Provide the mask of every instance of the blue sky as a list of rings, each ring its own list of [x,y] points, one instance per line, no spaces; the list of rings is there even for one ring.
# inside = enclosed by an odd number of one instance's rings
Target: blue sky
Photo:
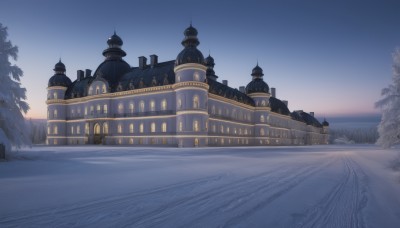
[[[277,97],[289,101],[289,110],[314,111],[318,117],[344,115],[348,116],[373,114],[379,112],[374,106],[374,102],[380,99],[380,90],[391,82],[391,54],[395,47],[400,47],[400,1],[341,1],[293,0],[271,1],[108,1],[97,1],[1,0],[0,5],[0,23],[9,27],[9,39],[19,47],[19,58],[16,64],[24,70],[22,85],[28,89],[28,99],[31,109],[27,116],[34,118],[45,118],[46,108],[45,102],[47,82],[53,74],[53,67],[60,57],[66,66],[68,75],[72,80],[76,80],[76,71],[80,69],[95,69],[104,59],[101,53],[106,47],[106,41],[115,29],[124,42],[123,48],[127,53],[125,60],[132,66],[138,66],[138,56],[157,54],[160,61],[174,60],[182,48],[183,30],[192,22],[199,32],[200,49],[206,57],[210,51],[216,62],[215,70],[220,80],[228,80],[230,86],[237,88],[248,83],[251,79],[251,71],[258,61],[264,72],[264,80],[272,87],[277,88]]]

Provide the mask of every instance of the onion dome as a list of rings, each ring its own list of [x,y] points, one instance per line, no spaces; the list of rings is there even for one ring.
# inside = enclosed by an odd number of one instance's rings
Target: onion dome
[[[119,80],[124,74],[129,73],[131,69],[130,65],[121,58],[127,55],[121,48],[123,42],[121,38],[115,33],[107,40],[108,48],[102,52],[106,58],[104,62],[99,65],[94,74],[97,79],[99,77],[106,80],[111,88],[111,92],[115,91]]]
[[[125,50],[124,52],[121,48],[121,47],[123,44],[123,42],[121,38],[117,35],[116,36],[116,32],[114,30],[114,34],[107,40],[108,48],[104,50],[102,54],[107,58],[109,59],[112,58],[119,59],[125,56],[126,56]]]
[[[323,126],[328,127],[329,125],[329,124],[326,120],[325,118],[324,121],[322,123]]]
[[[246,86],[246,92],[247,94],[254,93],[269,93],[269,87],[267,83],[265,83],[262,79],[258,78],[253,80]]]
[[[176,59],[175,65],[177,66],[183,64],[189,63],[193,63],[204,64],[204,57],[203,55],[197,48],[200,42],[198,40],[197,35],[198,33],[196,29],[190,25],[184,32],[185,37],[181,43],[184,47],[184,48],[178,55]]]
[[[209,55],[206,59],[205,57],[205,62],[206,66],[210,67],[214,67],[215,65],[214,58]]]
[[[54,70],[55,74],[50,78],[48,83],[48,87],[56,86],[60,86],[67,87],[72,83],[70,79],[65,75],[66,70],[65,65],[61,62],[61,58],[58,63],[55,65]]]
[[[254,93],[269,93],[269,87],[267,83],[263,81],[263,72],[262,68],[258,66],[258,62],[256,66],[257,67],[254,67],[251,74],[253,78],[251,82],[246,86],[246,92],[247,94]]]
[[[123,44],[123,42],[121,38],[117,35],[116,34],[115,30],[114,33],[108,40],[107,43],[109,46],[122,46]]]
[[[253,68],[251,76],[252,75],[254,77],[262,77],[264,75],[263,72],[262,68],[258,66],[258,62],[256,66],[256,67]]]

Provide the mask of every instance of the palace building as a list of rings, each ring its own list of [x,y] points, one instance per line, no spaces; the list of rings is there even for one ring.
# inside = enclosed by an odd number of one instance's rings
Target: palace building
[[[132,67],[122,58],[127,55],[121,48],[124,41],[115,33],[107,40],[108,48],[103,51],[105,59],[92,74],[91,70],[78,70],[76,79],[72,81],[66,75],[66,67],[60,60],[55,66],[53,75],[49,80],[47,90],[47,144],[52,145],[64,145],[89,144],[190,147],[223,146],[295,145],[327,144],[329,125],[325,120],[322,124],[312,114],[300,110],[291,112],[287,106],[287,101],[280,100],[275,96],[276,92],[275,88],[270,88],[263,78],[263,70],[258,64],[252,70],[249,84],[238,89],[229,87],[226,80],[219,82],[213,69],[215,64],[211,56],[204,58],[202,53],[197,49],[199,43],[197,30],[191,25],[184,32],[183,49],[174,60],[159,63],[157,55],[151,55],[149,64],[144,56],[139,57],[138,66]]]

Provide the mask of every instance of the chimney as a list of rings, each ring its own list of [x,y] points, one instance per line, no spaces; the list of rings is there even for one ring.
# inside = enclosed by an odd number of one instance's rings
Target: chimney
[[[153,67],[158,64],[158,56],[154,54],[152,55],[150,55],[150,61],[151,67]]]
[[[240,86],[239,89],[240,92],[245,93],[245,86]]]
[[[310,114],[313,118],[314,116],[314,112],[310,112]]]
[[[276,96],[276,88],[271,88],[271,96],[275,98]]]
[[[228,86],[228,80],[222,80],[222,84],[224,84],[224,85]]]
[[[288,101],[286,100],[282,100],[282,101],[288,108]]]
[[[145,62],[147,62],[147,58],[143,56],[138,57],[139,59],[139,69],[144,69],[145,68],[147,63]]]
[[[80,70],[77,70],[77,81],[80,81],[84,79],[84,71]]]
[[[90,69],[86,69],[85,72],[85,77],[90,77],[91,75],[91,70]]]

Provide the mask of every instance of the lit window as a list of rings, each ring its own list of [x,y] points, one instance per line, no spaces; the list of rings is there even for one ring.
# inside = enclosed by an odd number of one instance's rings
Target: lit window
[[[129,144],[134,144],[134,142],[133,138],[130,138],[129,140]]]
[[[57,92],[54,92],[53,94],[53,98],[55,99],[59,99],[58,98]]]
[[[53,129],[53,134],[58,134],[58,126],[54,126]]]
[[[183,131],[183,124],[180,120],[178,128],[180,130],[178,131]]]
[[[101,131],[100,126],[99,124],[95,124],[94,129],[94,134],[98,134],[96,135],[100,134],[100,129]]]
[[[85,108],[84,113],[86,116],[88,114],[88,110],[86,106]]]
[[[222,124],[220,127],[220,132],[223,133],[224,133],[224,128]]]
[[[265,120],[264,115],[261,115],[260,118],[260,122],[264,122]]]
[[[56,118],[58,117],[58,112],[56,108],[53,112],[53,117]]]
[[[105,123],[103,125],[103,134],[108,134],[108,125],[109,124]]]
[[[96,94],[99,94],[100,93],[100,89],[98,85],[96,88]]]
[[[50,127],[48,125],[47,130],[47,134],[51,134]]]
[[[162,123],[162,132],[166,132],[167,130],[167,125],[164,121],[164,123]]]
[[[134,126],[132,122],[129,126],[129,131],[130,133],[134,133]]]
[[[193,130],[197,132],[198,130],[199,132],[199,123],[196,119],[193,123]]]
[[[131,103],[129,105],[129,112],[132,113],[134,112],[134,105],[135,104]]]
[[[122,133],[122,125],[120,124],[118,124],[117,131],[118,133]]]
[[[144,126],[142,122],[140,125],[140,133],[143,133],[144,131]]]
[[[89,125],[87,122],[85,125],[85,134],[89,134]]]
[[[144,112],[145,108],[145,104],[144,101],[140,101],[139,110],[140,112]]]
[[[155,111],[155,101],[153,100],[151,101],[150,102],[150,111]]]
[[[230,132],[230,128],[228,126],[226,130],[227,132],[228,135]]]
[[[103,107],[103,113],[106,114],[108,113],[108,108],[107,104],[104,104]]]
[[[77,134],[80,134],[80,126],[77,126]]]
[[[194,96],[193,99],[193,107],[194,109],[198,109],[199,107],[199,100],[198,96]]]
[[[164,100],[162,100],[161,105],[161,110],[166,110],[167,108],[167,102],[164,98]]]
[[[96,107],[97,113],[100,113],[101,111],[101,107],[99,103]]]
[[[194,74],[194,81],[199,81],[199,74],[200,73],[196,72]]]
[[[119,103],[118,106],[118,113],[122,114],[124,112],[124,108],[122,103]]]
[[[103,84],[102,89],[102,93],[106,93],[107,91],[106,86],[107,85]]]
[[[90,114],[93,115],[94,111],[94,106],[90,106]]]
[[[155,132],[156,130],[156,126],[154,122],[152,123],[151,124],[151,132]]]
[[[265,133],[263,128],[261,129],[260,130],[260,135],[263,136],[264,136]]]
[[[181,109],[182,107],[182,101],[179,97],[178,102],[178,109]]]

